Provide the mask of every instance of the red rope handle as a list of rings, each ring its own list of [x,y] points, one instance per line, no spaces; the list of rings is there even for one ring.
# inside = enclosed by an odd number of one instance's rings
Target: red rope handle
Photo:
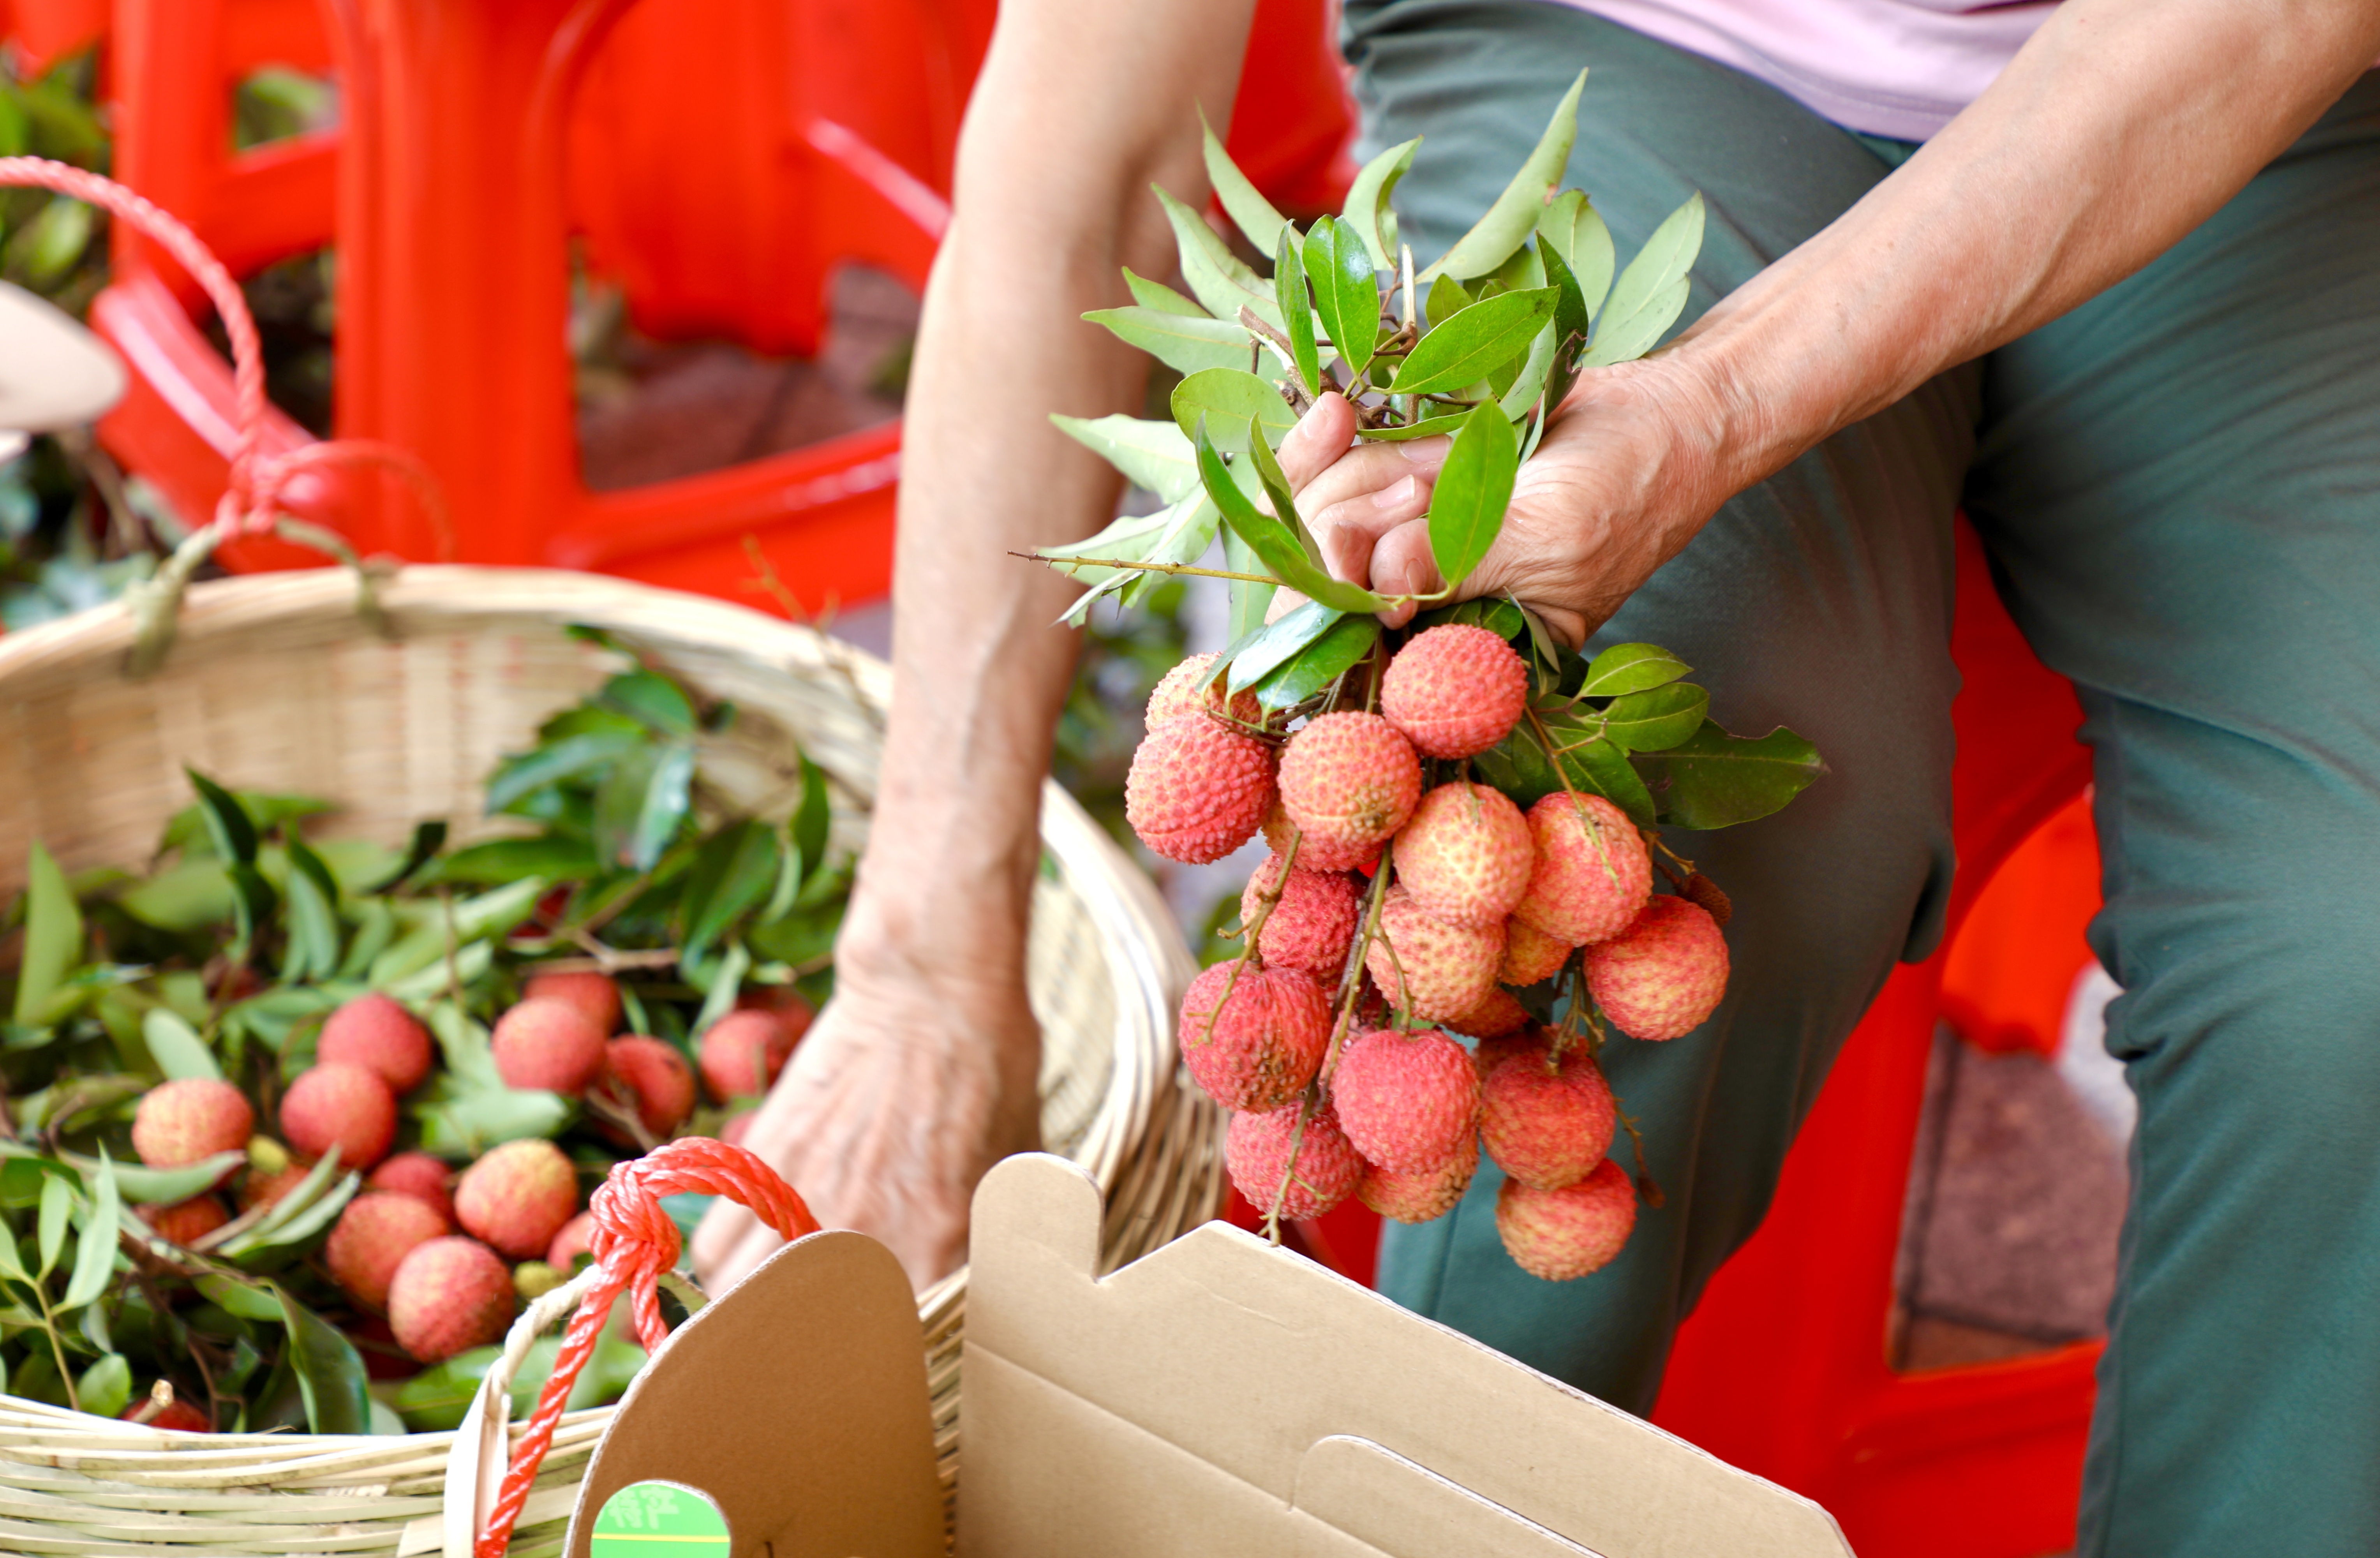
[[[727,1196],[750,1209],[787,1241],[819,1231],[820,1225],[797,1193],[766,1162],[744,1148],[704,1138],[684,1138],[663,1144],[644,1157],[617,1163],[590,1199],[590,1248],[601,1275],[587,1292],[565,1332],[552,1369],[500,1487],[486,1529],[476,1539],[475,1558],[502,1558],[566,1404],[572,1385],[589,1357],[613,1305],[625,1291],[630,1296],[635,1330],[649,1353],[667,1339],[657,1304],[657,1279],[675,1266],[681,1246],[679,1230],[660,1204],[662,1197],[687,1191]]]

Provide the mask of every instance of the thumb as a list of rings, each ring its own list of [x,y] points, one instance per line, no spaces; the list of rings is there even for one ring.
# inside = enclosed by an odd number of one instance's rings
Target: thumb
[[[1299,492],[1342,456],[1354,441],[1357,421],[1354,407],[1341,395],[1333,390],[1323,395],[1286,435],[1277,454],[1293,494]]]

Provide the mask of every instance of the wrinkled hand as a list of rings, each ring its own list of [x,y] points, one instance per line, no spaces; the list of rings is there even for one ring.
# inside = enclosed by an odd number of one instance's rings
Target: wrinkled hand
[[[783,1174],[824,1225],[865,1232],[891,1248],[919,1291],[965,1260],[970,1197],[978,1179],[1001,1156],[1038,1147],[1035,1065],[1038,1034],[1022,990],[938,989],[923,979],[871,978],[845,971],[828,1004],[761,1106],[742,1143]],[[707,1292],[722,1294],[783,1243],[742,1207],[722,1199],[707,1213],[693,1240],[697,1271]]]
[[[1503,529],[1480,566],[1459,588],[1455,599],[1512,593],[1539,612],[1550,627],[1575,647],[1678,549],[1734,490],[1721,472],[1719,419],[1698,407],[1687,378],[1658,359],[1590,372],[1554,417],[1536,456],[1522,468]],[[1426,517],[1435,478],[1451,444],[1448,438],[1350,445],[1355,415],[1344,398],[1328,394],[1284,440],[1280,458],[1331,574],[1386,595],[1427,595],[1443,587],[1430,553]],[[1392,626],[1403,624],[1417,608],[1408,603],[1382,615]]]

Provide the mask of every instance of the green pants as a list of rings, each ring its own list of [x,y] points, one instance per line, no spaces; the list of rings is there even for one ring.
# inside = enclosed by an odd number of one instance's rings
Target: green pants
[[[1949,879],[1950,517],[1963,505],[1989,545],[2006,599],[2037,651],[2080,688],[2095,758],[2107,901],[2091,943],[2122,988],[2107,1033],[2140,1102],[2123,1263],[2089,1455],[2081,1552],[2143,1558],[2380,1552],[2380,78],[2366,75],[2301,142],[2173,251],[2091,303],[1839,435],[1729,505],[1599,636],[1665,643],[1696,667],[1730,728],[1791,724],[1819,744],[1834,772],[1778,819],[1682,844],[1735,897],[1730,997],[1701,1030],[1668,1045],[1616,1041],[1606,1063],[1646,1133],[1651,1169],[1669,1194],[1611,1268],[1573,1284],[1536,1282],[1501,1252],[1490,1164],[1453,1216],[1390,1233],[1380,1279],[1390,1296],[1619,1405],[1648,1411],[1675,1325],[1767,1210],[1783,1158],[1841,1042],[1896,961],[1932,950]],[[1371,147],[1427,135],[1397,199],[1419,260],[1443,250],[1504,184],[1576,68],[1592,66],[1568,181],[1592,191],[1626,256],[1694,189],[1710,203],[1690,311],[1699,311],[1823,226],[1884,177],[1906,147],[1853,137],[1755,79],[1563,6],[1516,0],[1349,0],[1347,36]]]

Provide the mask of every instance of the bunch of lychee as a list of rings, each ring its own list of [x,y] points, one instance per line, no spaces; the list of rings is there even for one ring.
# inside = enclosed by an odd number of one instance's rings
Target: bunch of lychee
[[[1156,853],[1188,864],[1221,859],[1262,832],[1272,848],[1242,895],[1243,952],[1196,979],[1181,1010],[1181,1051],[1193,1079],[1232,1112],[1226,1159],[1240,1193],[1271,1218],[1313,1219],[1353,1194],[1381,1215],[1410,1223],[1442,1216],[1464,1195],[1483,1147],[1504,1173],[1496,1218],[1505,1247],[1521,1267],[1548,1281],[1583,1277],[1617,1255],[1635,1219],[1636,1183],[1609,1154],[1622,1116],[1597,1061],[1607,1025],[1641,1041],[1673,1041],[1705,1022],[1724,992],[1729,955],[1719,923],[1701,902],[1653,892],[1655,841],[1602,796],[1557,789],[1524,810],[1463,761],[1502,743],[1527,713],[1530,670],[1505,639],[1481,627],[1447,624],[1415,635],[1390,658],[1377,682],[1377,707],[1317,710],[1292,732],[1245,693],[1228,698],[1212,654],[1184,661],[1156,688],[1127,785],[1128,818]],[[1559,1021],[1539,1021],[1512,992],[1558,980]]]

